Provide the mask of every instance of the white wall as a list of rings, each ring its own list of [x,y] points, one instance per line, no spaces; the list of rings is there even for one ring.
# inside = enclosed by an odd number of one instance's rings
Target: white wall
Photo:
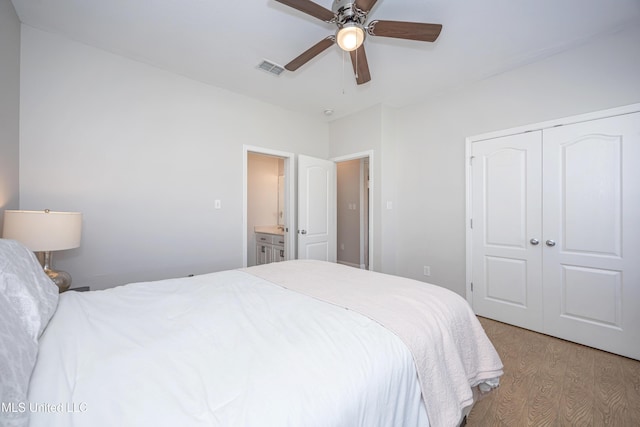
[[[636,25],[560,54],[462,88],[435,96],[419,104],[398,109],[382,106],[374,107],[330,123],[331,157],[371,149],[376,153],[375,225],[375,269],[441,285],[464,296],[465,290],[465,138],[486,132],[640,102],[640,26]],[[423,276],[423,266],[431,266],[431,277]],[[391,202],[391,209],[387,209],[387,202]]]
[[[23,25],[22,30],[20,158],[20,208],[80,211],[84,213],[82,247],[54,254],[55,266],[70,272],[74,279],[73,286],[89,285],[97,289],[137,280],[148,280],[206,272],[242,266],[243,144],[328,158],[328,126],[322,120],[281,109]],[[222,209],[214,209],[214,199],[221,199]]]
[[[397,112],[396,121],[398,178],[396,182],[397,193],[397,274],[442,285],[462,295],[465,291],[465,166],[464,151],[465,137],[527,124],[640,102],[640,25],[585,45],[536,63],[494,77],[452,93],[447,93],[418,105],[404,108]],[[423,276],[423,265],[431,266],[432,277]]]
[[[98,288],[120,283],[236,267],[242,265],[242,144],[327,158],[374,150],[374,187],[374,269],[440,284],[463,295],[465,287],[464,210],[464,138],[475,134],[592,111],[640,102],[640,28],[636,26],[550,58],[428,100],[420,104],[396,110],[385,106],[373,107],[326,125],[320,120],[292,113],[53,35],[23,25],[22,38],[20,153],[20,208],[28,209],[80,210],[85,214],[82,248],[56,254],[56,265],[73,273],[75,287],[87,284]],[[422,277],[422,265],[431,265],[432,277]],[[213,210],[213,199],[222,199],[222,210]]]
[[[369,243],[373,245],[373,256],[370,260],[370,268],[376,271],[393,272],[384,268],[383,263],[383,253],[382,232],[383,228],[382,207],[382,167],[381,154],[383,150],[383,128],[384,106],[375,106],[349,116],[330,122],[329,132],[330,144],[330,157],[336,157],[347,156],[369,150],[373,151],[373,158],[370,167],[373,189],[370,207],[373,215],[373,223],[369,225],[373,230],[373,241]]]
[[[0,236],[2,235],[3,213],[5,209],[19,209],[19,127],[20,51],[20,22],[10,0],[0,0]]]
[[[395,129],[396,111],[392,108],[386,106],[378,105],[354,114],[331,122],[330,127],[330,157],[336,157],[345,156],[370,150],[374,153],[370,166],[370,177],[373,188],[370,206],[373,216],[373,222],[369,225],[373,230],[373,256],[370,260],[370,269],[381,272],[392,274],[396,274],[396,235],[397,229],[396,209],[396,170],[397,166]]]

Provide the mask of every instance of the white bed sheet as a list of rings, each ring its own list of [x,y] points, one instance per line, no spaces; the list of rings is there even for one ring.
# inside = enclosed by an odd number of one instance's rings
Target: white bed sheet
[[[103,291],[83,293],[67,292],[61,296],[58,309],[42,337],[38,359],[31,381],[29,397],[30,426],[34,427],[79,426],[323,426],[427,426],[428,422],[412,356],[398,337],[367,317],[282,288],[241,271],[226,271],[191,278],[134,284]]]

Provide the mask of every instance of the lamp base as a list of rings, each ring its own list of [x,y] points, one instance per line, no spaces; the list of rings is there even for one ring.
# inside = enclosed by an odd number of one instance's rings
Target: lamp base
[[[66,292],[64,291],[68,290],[71,284],[71,278],[70,274],[64,271],[48,269],[45,268],[44,271],[47,275],[54,283],[59,289],[59,293]]]
[[[64,271],[56,270],[51,268],[52,256],[50,251],[41,252],[43,256],[42,263],[44,271],[47,275],[54,283],[59,289],[59,294],[68,290],[71,284],[72,280],[70,274]]]

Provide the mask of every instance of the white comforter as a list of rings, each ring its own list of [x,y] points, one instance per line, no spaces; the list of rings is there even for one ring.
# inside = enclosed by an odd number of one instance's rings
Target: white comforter
[[[502,362],[467,302],[457,294],[441,287],[405,278],[352,268],[337,264],[310,260],[299,260],[276,264],[266,264],[246,269],[252,274],[284,287],[357,312],[369,317],[398,335],[411,351],[414,359],[429,420],[434,427],[448,427],[458,425],[465,411],[474,402],[471,387],[480,386],[489,389],[498,385],[498,377],[502,375]]]
[[[57,311],[42,337],[37,364],[31,380],[28,409],[33,427],[78,426],[322,426],[428,426],[412,356],[398,337],[367,317],[283,288],[241,271],[227,271],[189,278],[134,284],[103,291],[82,293],[68,292],[61,296]]]

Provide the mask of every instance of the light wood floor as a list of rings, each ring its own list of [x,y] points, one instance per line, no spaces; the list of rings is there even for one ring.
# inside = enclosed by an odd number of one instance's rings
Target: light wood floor
[[[476,403],[467,420],[466,427],[491,426],[519,427],[524,426],[640,426],[640,362],[484,318],[479,318],[484,328],[497,350],[504,364],[504,373],[499,387]]]

